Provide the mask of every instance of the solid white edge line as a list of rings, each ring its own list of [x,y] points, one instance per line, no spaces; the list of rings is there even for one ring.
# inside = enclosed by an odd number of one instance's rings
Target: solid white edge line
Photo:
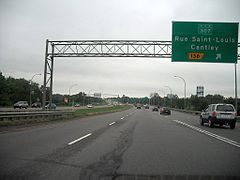
[[[233,143],[240,144],[237,142],[229,139],[215,134],[205,130],[203,130],[194,126],[189,125],[180,121],[178,122],[188,127],[196,130],[200,132],[205,133],[211,136],[215,136],[214,137],[223,139],[227,141],[229,141]]]
[[[110,126],[116,123],[117,122],[113,122],[108,125]]]
[[[202,133],[210,136],[219,140],[227,143],[240,148],[240,143],[237,142],[221,136],[215,134],[205,130],[198,128],[194,126],[189,125],[183,122],[176,120],[172,120],[174,121],[185,126],[195,130]]]
[[[89,134],[88,134],[77,139],[69,143],[68,144],[68,145],[72,145],[73,144],[86,138],[92,135],[90,132]]]

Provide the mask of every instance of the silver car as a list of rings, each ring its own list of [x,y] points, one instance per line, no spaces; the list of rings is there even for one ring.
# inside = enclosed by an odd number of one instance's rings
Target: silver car
[[[234,129],[236,124],[236,111],[233,105],[229,104],[210,104],[207,108],[202,111],[200,115],[200,124],[203,125],[205,124],[203,123],[208,123],[209,127],[213,128],[215,124],[218,124],[220,126],[225,125],[229,125],[231,129]]]
[[[24,108],[27,109],[28,107],[29,106],[27,101],[19,101],[13,105],[13,107],[14,109],[19,108],[20,109]]]

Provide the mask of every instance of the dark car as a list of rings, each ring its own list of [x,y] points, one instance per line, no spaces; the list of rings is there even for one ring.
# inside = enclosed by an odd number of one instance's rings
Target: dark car
[[[14,109],[19,108],[20,109],[24,108],[27,109],[28,107],[28,102],[26,101],[19,101],[13,105],[13,107]]]
[[[141,109],[141,106],[137,106],[137,109]]]
[[[171,110],[168,108],[164,107],[160,109],[160,114],[171,115]]]
[[[41,108],[41,103],[40,102],[36,102],[34,103],[33,103],[31,107],[34,108]]]
[[[155,107],[151,110],[154,111],[159,111],[158,107]]]
[[[48,104],[44,107],[47,109],[55,110],[56,109],[56,105],[53,103],[52,102],[50,107],[50,104]]]

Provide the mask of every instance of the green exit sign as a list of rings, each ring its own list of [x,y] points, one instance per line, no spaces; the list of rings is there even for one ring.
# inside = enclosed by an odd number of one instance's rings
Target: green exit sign
[[[238,23],[229,23],[207,22],[172,22],[172,62],[199,62],[222,63],[237,63],[238,35]]]

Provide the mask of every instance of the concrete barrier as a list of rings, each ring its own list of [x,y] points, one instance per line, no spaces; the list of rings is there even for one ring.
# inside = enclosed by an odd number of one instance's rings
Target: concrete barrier
[[[60,118],[74,115],[72,111],[41,111],[43,112],[38,111],[36,112],[8,112],[0,113],[0,121],[9,120],[13,121],[14,120],[32,119],[35,118],[39,119],[44,118],[50,119]]]

